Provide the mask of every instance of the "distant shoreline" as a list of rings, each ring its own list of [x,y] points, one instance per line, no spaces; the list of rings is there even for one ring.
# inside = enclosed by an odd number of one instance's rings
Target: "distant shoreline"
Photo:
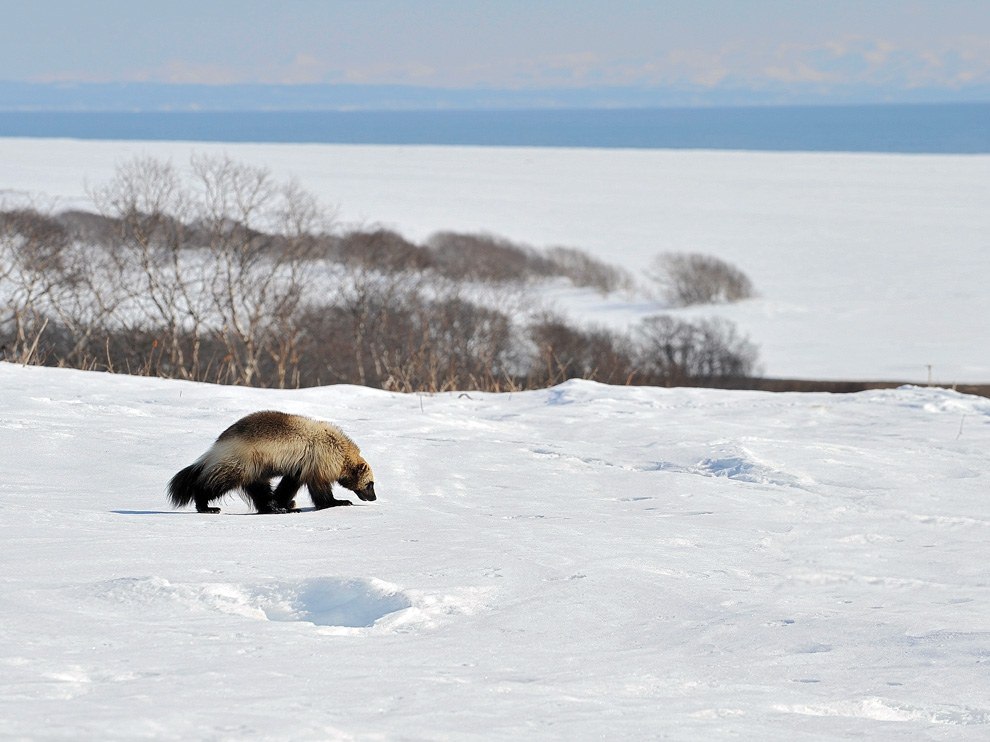
[[[676,108],[458,110],[349,111],[169,111],[125,112],[113,111],[0,111],[0,137],[175,141],[397,145],[480,146],[719,150],[968,154],[990,154],[990,103],[954,103],[950,104],[922,104]]]

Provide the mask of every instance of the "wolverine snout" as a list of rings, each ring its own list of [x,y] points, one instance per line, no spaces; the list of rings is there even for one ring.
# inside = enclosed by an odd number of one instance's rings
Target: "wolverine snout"
[[[376,501],[376,495],[373,482],[370,482],[365,488],[356,492],[359,498],[364,501]]]

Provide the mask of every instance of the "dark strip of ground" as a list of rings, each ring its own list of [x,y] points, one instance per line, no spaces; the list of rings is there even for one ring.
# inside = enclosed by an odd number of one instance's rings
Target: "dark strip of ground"
[[[707,387],[724,389],[754,390],[780,392],[814,392],[851,393],[874,389],[884,389],[902,387],[908,382],[884,381],[834,381],[764,378],[728,378],[724,379],[706,380],[703,385]],[[990,384],[961,384],[947,385],[936,384],[930,385],[939,388],[948,388],[962,393],[990,397]]]

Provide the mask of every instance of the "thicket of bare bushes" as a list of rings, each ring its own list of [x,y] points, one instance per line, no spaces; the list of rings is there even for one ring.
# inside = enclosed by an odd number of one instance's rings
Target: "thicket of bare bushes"
[[[630,276],[574,249],[539,251],[493,236],[439,233],[420,246],[384,228],[339,232],[314,198],[293,183],[277,183],[267,171],[220,158],[196,157],[185,175],[161,160],[137,159],[119,168],[113,180],[90,194],[100,213],[73,211],[52,215],[29,209],[0,210],[0,359],[243,385],[290,387],[349,382],[404,391],[458,389],[507,390],[546,386],[575,376],[612,383],[687,384],[754,373],[757,351],[728,324],[654,318],[631,334],[575,327],[553,314],[526,318],[506,304],[517,286],[554,277],[607,293],[631,286]]]
[[[734,303],[755,296],[755,290],[750,280],[741,270],[716,257],[695,253],[665,253],[657,256],[650,267],[649,274],[657,284],[662,298],[672,306],[682,307],[700,304]]]

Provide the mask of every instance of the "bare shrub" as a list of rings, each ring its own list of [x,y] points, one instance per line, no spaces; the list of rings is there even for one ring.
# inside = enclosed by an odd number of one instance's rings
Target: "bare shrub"
[[[514,282],[521,283],[557,276],[566,277],[576,286],[593,288],[603,293],[632,288],[633,280],[627,272],[598,260],[575,248],[555,247],[541,252],[495,236],[443,232],[433,235],[425,246],[415,244],[392,230],[379,228],[368,230],[354,230],[332,240],[322,250],[323,257],[348,265],[389,272],[411,271],[420,272],[432,271],[450,280],[501,283]]]
[[[366,274],[344,290],[333,306],[310,306],[299,319],[306,335],[301,352],[304,383],[356,383],[399,391],[438,391],[461,388],[487,389],[503,384],[510,374],[509,369],[513,351],[512,322],[503,312],[472,303],[453,293],[438,296],[434,286],[428,292],[414,282],[397,280],[389,276]]]
[[[546,255],[553,265],[556,273],[569,279],[575,286],[592,288],[604,294],[631,289],[633,285],[632,277],[624,270],[595,259],[585,252],[574,248],[555,247],[547,250]]]
[[[325,373],[340,382],[380,387],[387,373],[382,359],[388,349],[402,343],[407,335],[413,332],[407,317],[407,295],[416,290],[416,279],[400,274],[383,274],[363,268],[351,268],[344,277],[338,293],[332,302],[311,307],[301,322],[307,333],[316,337],[318,346],[326,346],[321,349]],[[326,315],[314,319],[313,313]]]
[[[667,386],[702,383],[706,380],[721,378],[738,378],[754,375],[758,354],[756,347],[746,338],[740,336],[734,324],[719,318],[700,319],[692,322],[664,315],[644,319],[638,330],[638,364],[647,383]]]
[[[616,384],[630,384],[636,374],[633,356],[634,350],[628,338],[620,334],[601,328],[582,329],[572,326],[559,316],[548,314],[529,324],[529,336],[536,349],[528,376],[529,385],[540,387],[558,383],[571,378],[580,378]]]
[[[403,343],[381,348],[383,365],[386,375],[383,384],[384,388],[400,391],[440,391],[456,389],[493,389],[509,377],[509,360],[511,356],[512,325],[509,318],[497,310],[477,305],[458,296],[429,300],[420,295],[409,295],[405,313],[408,326]]]
[[[106,216],[102,214],[77,210],[70,210],[59,213],[54,217],[58,223],[78,241],[88,244],[106,246],[112,243],[115,235],[119,232],[120,226],[115,219]]]
[[[347,265],[388,272],[412,271],[417,272],[430,268],[432,261],[429,251],[425,248],[410,242],[396,232],[384,228],[367,231],[351,231],[334,240],[332,249],[328,256]]]
[[[755,292],[751,282],[740,270],[718,258],[695,253],[664,253],[655,258],[648,273],[656,283],[663,299],[673,306],[687,306],[699,304],[732,303],[755,296]]]
[[[441,232],[430,237],[427,243],[435,270],[449,278],[463,281],[522,282],[555,274],[552,261],[533,250],[494,236]]]

